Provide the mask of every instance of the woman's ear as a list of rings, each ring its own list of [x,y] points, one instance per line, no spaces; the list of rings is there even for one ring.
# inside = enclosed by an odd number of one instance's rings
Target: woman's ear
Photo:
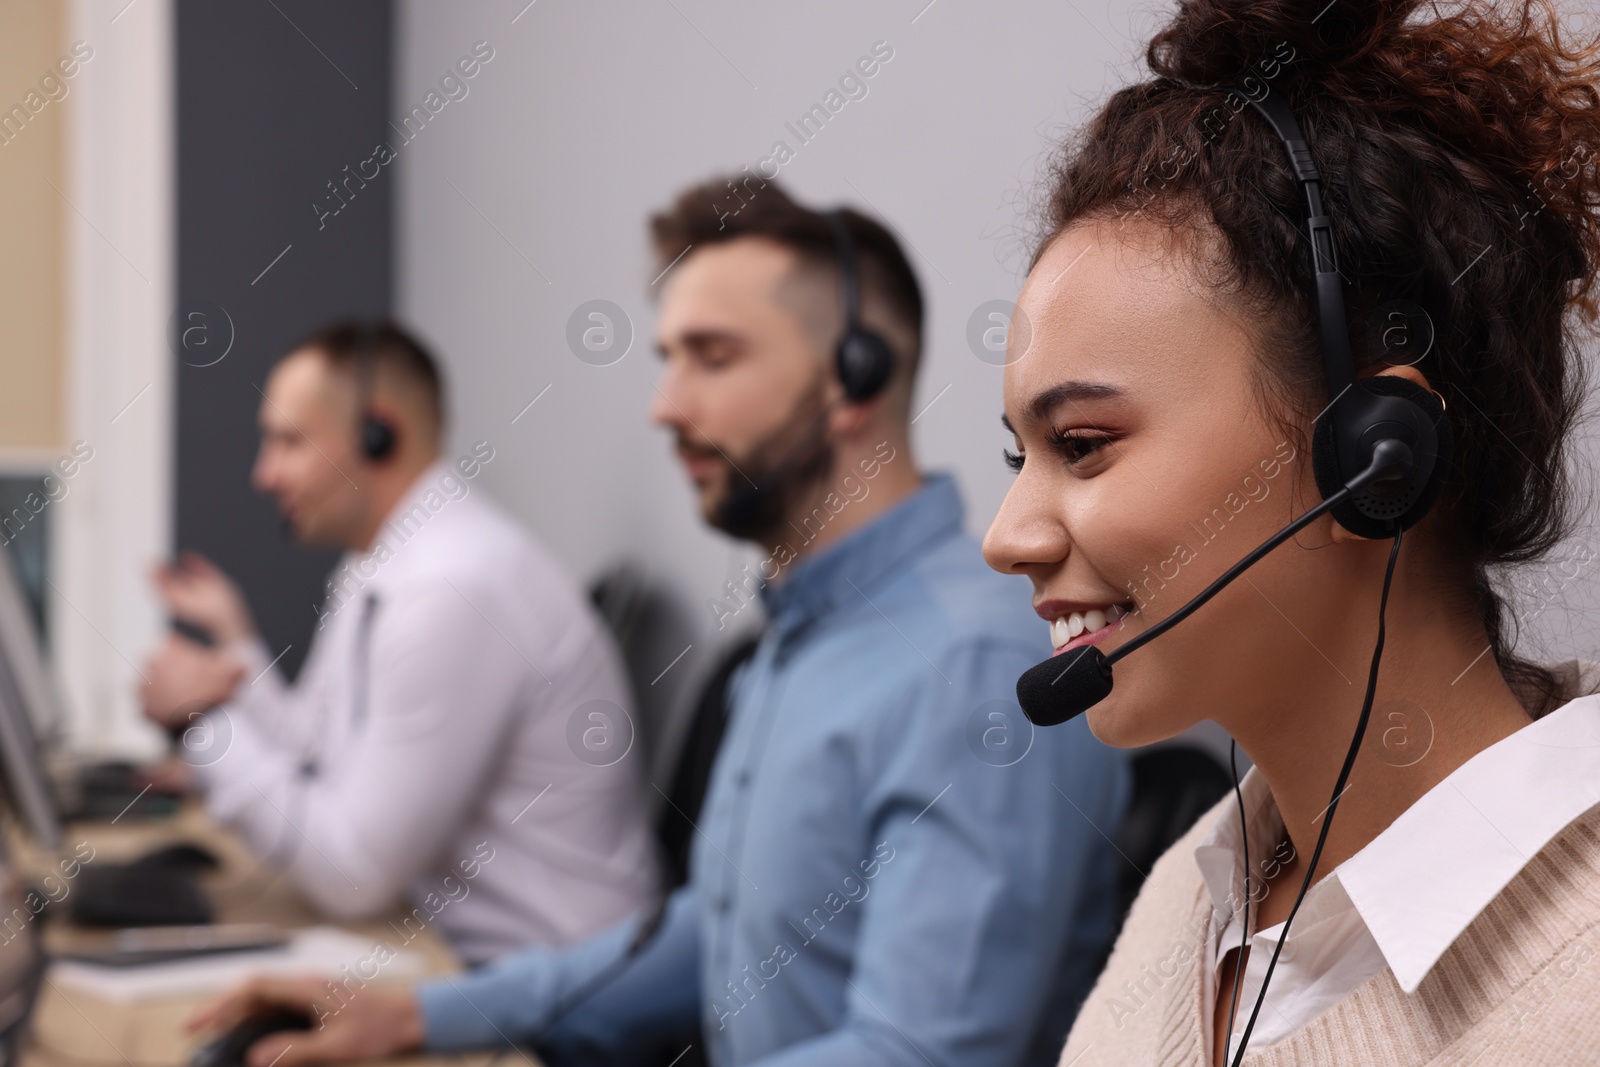
[[[1350,541],[1363,540],[1372,540],[1353,533],[1347,529],[1329,515],[1327,520],[1331,523],[1329,538],[1330,544],[1338,544]]]
[[[1397,365],[1393,366],[1386,366],[1371,376],[1391,375],[1406,379],[1433,393],[1431,384],[1425,375],[1413,365]],[[1359,375],[1365,377],[1370,375]]]

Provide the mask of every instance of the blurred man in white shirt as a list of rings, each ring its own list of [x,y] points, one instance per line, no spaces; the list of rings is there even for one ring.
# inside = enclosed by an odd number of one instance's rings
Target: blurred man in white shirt
[[[261,444],[252,477],[257,489],[272,496],[297,540],[347,549],[331,578],[309,656],[295,685],[282,680],[237,588],[219,569],[194,553],[156,571],[156,584],[172,616],[211,634],[210,648],[174,632],[146,667],[145,714],[165,727],[184,728],[182,753],[215,816],[236,830],[320,909],[338,919],[374,918],[404,901],[406,931],[434,924],[468,963],[481,962],[515,946],[563,944],[611,925],[647,905],[656,891],[656,858],[642,803],[639,753],[632,753],[627,679],[605,626],[555,560],[469,484],[494,453],[488,441],[452,463],[440,461],[441,393],[436,364],[413,338],[390,324],[343,323],[322,331],[291,351],[269,375],[260,409]]]

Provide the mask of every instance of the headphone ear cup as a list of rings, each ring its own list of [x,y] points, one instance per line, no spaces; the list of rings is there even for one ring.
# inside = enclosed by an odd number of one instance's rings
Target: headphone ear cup
[[[1413,482],[1398,493],[1379,494],[1367,489],[1332,509],[1331,514],[1339,524],[1358,536],[1371,539],[1393,537],[1397,527],[1407,530],[1421,520],[1437,501],[1454,459],[1453,435],[1441,401],[1435,394],[1398,375],[1376,375],[1357,380],[1347,395],[1324,411],[1313,428],[1313,473],[1324,500],[1338,491],[1369,461],[1376,441],[1386,436],[1400,436],[1412,449],[1418,464]]]
[[[360,427],[360,447],[367,459],[375,461],[387,458],[394,450],[396,442],[396,434],[394,429],[387,421],[370,414],[362,416]]]
[[[853,402],[865,401],[878,394],[889,380],[893,366],[893,356],[887,342],[875,332],[857,327],[847,331],[840,341],[836,351],[837,373],[847,399]]]

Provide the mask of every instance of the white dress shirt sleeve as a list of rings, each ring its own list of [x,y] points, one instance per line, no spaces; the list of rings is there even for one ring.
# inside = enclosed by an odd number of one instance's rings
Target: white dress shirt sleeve
[[[493,623],[495,599],[469,582],[438,578],[407,592],[402,604],[379,604],[369,639],[365,722],[334,740],[334,757],[313,776],[300,773],[300,756],[278,742],[262,724],[272,717],[255,704],[271,704],[285,693],[266,691],[216,726],[227,751],[200,770],[214,815],[235,827],[268,860],[284,865],[294,885],[320,909],[337,918],[369,917],[391,904],[412,881],[442,859],[496,759],[531,661],[503,635],[510,627]]]
[[[280,745],[290,745],[304,713],[302,694],[288,684],[277,666],[277,659],[258,635],[230,644],[225,650],[245,668],[243,678],[232,693],[226,705],[232,715],[250,717],[257,729]],[[312,664],[307,662],[306,673],[310,675]]]

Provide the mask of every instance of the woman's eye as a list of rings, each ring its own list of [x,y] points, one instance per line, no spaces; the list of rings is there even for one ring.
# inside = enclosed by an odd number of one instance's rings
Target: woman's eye
[[[1088,458],[1111,442],[1111,438],[1102,434],[1089,434],[1065,433],[1052,429],[1049,440],[1052,450],[1062,457],[1069,465],[1074,465]]]
[[[1112,441],[1112,437],[1102,434],[1068,433],[1052,430],[1046,439],[1051,451],[1061,457],[1070,467],[1084,461]],[[1024,469],[1025,453],[1002,449],[1004,461],[1014,474]]]

